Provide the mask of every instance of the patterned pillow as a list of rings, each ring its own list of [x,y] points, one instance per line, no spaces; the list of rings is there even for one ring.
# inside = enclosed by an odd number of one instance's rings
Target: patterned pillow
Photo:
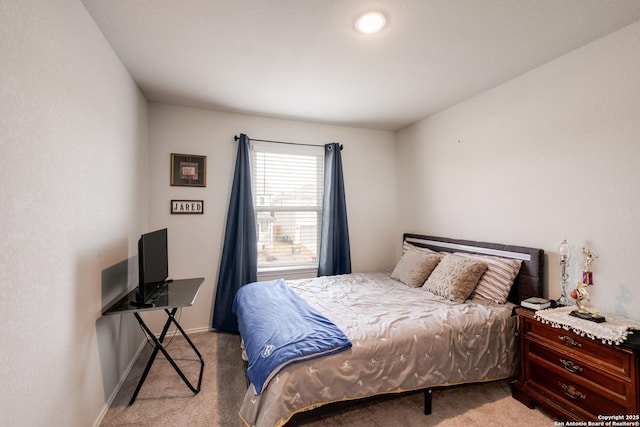
[[[437,254],[428,254],[412,251],[408,251],[403,254],[392,273],[391,278],[399,281],[411,287],[417,288],[423,286],[427,278],[435,268],[440,261],[441,256]]]
[[[522,264],[522,260],[505,258],[495,256],[464,253],[456,253],[456,255],[485,262],[488,266],[487,270],[480,279],[476,287],[471,296],[471,299],[481,299],[490,300],[503,305],[506,302],[512,286]]]
[[[481,276],[488,268],[487,264],[483,262],[451,254],[447,254],[442,259],[435,269],[428,278],[423,288],[435,294],[463,304],[472,292]]]

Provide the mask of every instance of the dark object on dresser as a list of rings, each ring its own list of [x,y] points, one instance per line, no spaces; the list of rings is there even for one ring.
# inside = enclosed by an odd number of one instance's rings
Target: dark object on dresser
[[[640,406],[640,393],[638,389],[640,380],[640,364],[638,352],[625,345],[608,345],[560,328],[555,328],[536,319],[533,311],[521,308],[516,310],[520,321],[520,372],[518,380],[512,383],[512,396],[530,408],[538,405],[546,411],[565,421],[602,421],[602,415],[638,415]]]
[[[584,320],[591,321],[597,323],[603,323],[607,320],[606,319],[605,317],[598,314],[587,313],[583,313],[578,310],[574,310],[569,313],[571,316],[579,318]]]

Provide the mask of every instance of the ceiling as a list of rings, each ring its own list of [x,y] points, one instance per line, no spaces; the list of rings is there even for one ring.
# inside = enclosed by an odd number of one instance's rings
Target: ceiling
[[[640,19],[640,0],[107,0],[82,0],[110,44],[149,101],[265,116],[388,130],[399,129],[502,83]],[[388,25],[382,32],[371,35],[357,34],[353,24],[357,15],[373,9],[387,14]]]

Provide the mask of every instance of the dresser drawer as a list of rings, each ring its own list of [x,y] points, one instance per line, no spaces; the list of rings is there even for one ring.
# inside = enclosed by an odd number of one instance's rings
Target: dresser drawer
[[[593,366],[598,367],[604,370],[621,376],[629,379],[631,374],[632,356],[631,352],[626,352],[611,346],[602,345],[602,343],[560,328],[553,328],[540,322],[535,321],[533,322],[526,322],[527,328],[526,335],[532,334],[531,339],[540,339],[545,340],[551,345],[564,353],[574,355],[589,362]]]
[[[532,387],[538,388],[543,393],[552,394],[555,399],[564,403],[564,405],[582,417],[596,419],[600,415],[618,415],[628,413],[628,407],[610,399],[603,395],[568,378],[544,367],[530,361],[528,368],[531,376],[527,379],[527,383]]]
[[[630,392],[631,383],[630,379],[612,375],[605,371],[598,369],[591,365],[586,361],[570,353],[558,351],[555,348],[533,340],[527,340],[526,347],[529,361],[545,367],[548,369],[555,369],[559,375],[561,375],[569,381],[581,383],[584,386],[606,396],[610,399],[621,403],[627,405]]]
[[[627,346],[609,345],[542,322],[536,319],[533,311],[520,308],[516,310],[520,323],[520,347],[521,367],[518,380],[512,382],[512,396],[533,409],[537,404],[561,420],[567,420],[585,422],[589,420],[598,422],[598,415],[613,415],[638,414],[640,406],[640,392],[638,385],[640,378],[640,361],[637,354]]]

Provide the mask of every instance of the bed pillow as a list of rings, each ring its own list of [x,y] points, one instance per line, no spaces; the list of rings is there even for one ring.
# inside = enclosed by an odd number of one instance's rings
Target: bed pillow
[[[476,286],[482,274],[486,271],[488,267],[486,263],[476,260],[451,254],[447,254],[442,259],[425,283],[423,288],[435,294],[459,303],[463,303],[470,295]]]
[[[414,251],[406,251],[401,257],[393,271],[390,277],[403,283],[411,287],[417,288],[423,286],[427,278],[436,267],[442,257],[436,253],[430,254],[422,253]]]
[[[438,252],[430,249],[428,248],[420,247],[404,241],[403,244],[403,253],[410,251],[428,254],[438,254]]]
[[[456,253],[456,255],[485,262],[488,266],[487,270],[482,276],[472,294],[470,299],[481,299],[490,300],[503,305],[506,302],[515,279],[519,272],[522,264],[522,260],[505,258],[496,256],[462,253]]]

